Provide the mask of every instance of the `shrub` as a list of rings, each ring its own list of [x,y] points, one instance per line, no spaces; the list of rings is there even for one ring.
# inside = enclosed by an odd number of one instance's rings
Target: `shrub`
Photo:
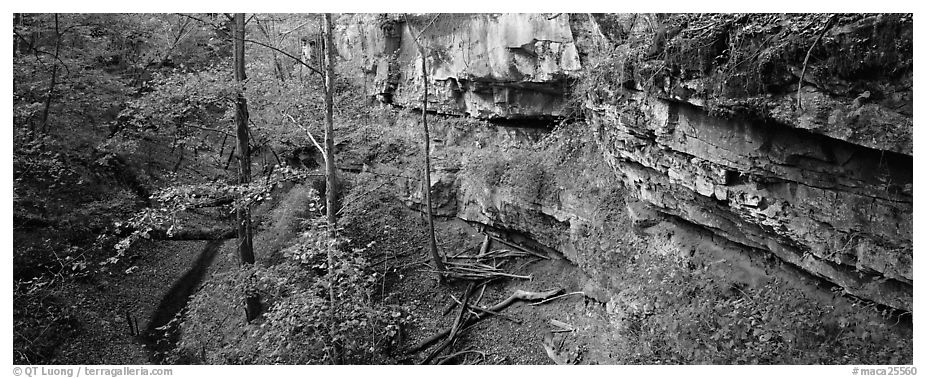
[[[381,363],[386,362],[402,324],[409,319],[406,310],[400,306],[380,304],[373,301],[373,287],[380,278],[366,271],[366,248],[346,248],[346,240],[332,240],[327,237],[323,218],[316,217],[305,223],[301,233],[293,243],[281,252],[286,259],[280,264],[268,267],[255,265],[218,275],[192,300],[181,326],[183,338],[170,360],[182,362],[269,364],[319,364],[330,362],[333,340],[342,347],[344,363]],[[252,323],[246,325],[240,306],[244,297],[255,292],[259,295],[267,311]],[[334,311],[334,319],[330,318],[327,285],[333,273],[337,296]],[[325,257],[328,248],[333,248],[335,265],[329,268]]]

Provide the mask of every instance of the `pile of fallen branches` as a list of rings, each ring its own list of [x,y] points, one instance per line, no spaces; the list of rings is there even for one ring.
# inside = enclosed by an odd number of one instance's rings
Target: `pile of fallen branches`
[[[504,300],[490,307],[479,306],[488,283],[495,280],[511,278],[532,280],[532,276],[513,274],[504,270],[503,266],[517,258],[551,259],[547,255],[533,251],[529,248],[486,234],[478,253],[466,251],[444,258],[445,271],[439,271],[446,277],[469,281],[463,295],[459,298],[451,294],[452,301],[442,314],[446,315],[456,307],[456,315],[450,326],[406,351],[408,357],[437,345],[419,364],[444,364],[461,361],[487,361],[486,353],[476,350],[463,350],[439,357],[443,353],[457,341],[461,335],[476,325],[479,321],[494,316],[519,324],[521,320],[501,313],[505,309],[516,302],[523,301],[533,305],[540,305],[562,297],[581,293],[582,292],[565,293],[560,289],[538,292],[518,290]],[[493,241],[499,242],[512,249],[490,249]],[[479,287],[479,294],[475,295],[474,287]],[[431,268],[430,272],[439,272]]]
[[[499,312],[518,301],[536,302],[548,299],[561,293],[563,289],[557,289],[540,292],[530,292],[522,290],[517,290],[508,298],[488,308],[481,307],[477,304],[481,300],[482,294],[471,304],[470,299],[475,283],[470,283],[465,290],[461,300],[457,301],[459,308],[451,326],[423,341],[416,346],[408,350],[407,354],[413,354],[423,350],[440,341],[444,340],[439,346],[427,355],[427,357],[418,364],[430,364],[438,356],[458,339],[461,334],[473,327],[476,323],[493,315],[503,316]],[[437,364],[443,364],[458,356],[458,353],[437,360]]]
[[[445,261],[446,271],[444,273],[447,277],[466,280],[482,280],[503,277],[531,280],[532,276],[519,275],[506,272],[500,268],[506,261],[492,264],[488,264],[479,260],[471,261]]]
[[[516,249],[501,249],[489,250],[492,240],[500,240],[486,235],[479,253],[474,255],[463,252],[447,258],[444,262],[446,271],[442,272],[447,277],[465,280],[483,280],[499,278],[511,278],[531,280],[531,276],[512,274],[503,270],[502,266],[513,258],[532,257],[549,260],[548,256],[520,247]]]

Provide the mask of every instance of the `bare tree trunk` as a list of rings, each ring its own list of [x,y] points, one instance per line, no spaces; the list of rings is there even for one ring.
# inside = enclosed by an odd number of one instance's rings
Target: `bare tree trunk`
[[[48,119],[51,103],[54,96],[58,70],[58,63],[61,40],[61,35],[59,29],[59,16],[56,12],[54,15],[55,27],[55,33],[56,37],[54,57],[50,83],[46,95],[42,117],[42,124],[41,129],[43,134],[48,132]]]
[[[432,261],[438,273],[438,279],[440,283],[444,283],[444,277],[443,273],[445,270],[442,257],[438,251],[435,234],[434,227],[431,193],[430,162],[430,139],[427,119],[428,77],[426,63],[426,57],[423,49],[421,49],[422,73],[424,92],[422,103],[422,122],[424,133],[424,154],[425,158],[424,177],[424,192],[426,204],[426,212],[428,221],[429,241],[429,248]]]
[[[13,47],[13,56],[17,58],[20,54],[22,49],[22,42],[20,38],[14,38]],[[23,27],[23,13],[14,13],[14,19],[13,23],[14,27],[14,33],[16,27]]]
[[[234,51],[235,79],[239,87],[237,91],[235,120],[236,124],[238,159],[239,166],[238,175],[238,184],[247,185],[250,181],[251,170],[248,122],[249,117],[246,98],[241,87],[246,79],[244,58],[245,20],[243,13],[235,13],[234,18]],[[255,260],[253,249],[250,213],[250,206],[246,205],[236,210],[236,214],[238,239],[239,243],[238,248],[239,257],[242,264],[253,264]],[[249,296],[245,299],[247,320],[251,321],[259,315],[260,309],[259,296]]]
[[[414,39],[416,45],[421,56],[423,89],[423,94],[421,110],[422,114],[422,123],[424,134],[424,149],[425,165],[423,170],[424,182],[423,192],[425,197],[429,236],[429,249],[432,261],[438,274],[438,281],[443,284],[445,268],[442,257],[438,251],[434,228],[431,194],[430,163],[430,136],[427,121],[428,78],[425,49],[418,40],[423,33],[436,19],[440,15],[438,14],[422,29]],[[407,15],[403,15],[411,33],[412,30]]]
[[[333,109],[334,74],[334,50],[332,34],[332,16],[329,12],[324,15],[325,33],[325,39],[324,48],[326,53],[325,58],[325,105],[326,109],[325,122],[325,133],[324,142],[325,146],[326,184],[326,210],[328,233],[332,241],[337,237],[337,220],[336,213],[337,181],[334,158]],[[330,305],[329,322],[333,350],[332,363],[341,365],[341,349],[337,339],[336,328],[337,324],[335,311],[337,303],[336,282],[334,267],[334,246],[329,243],[327,258],[329,271],[328,276],[329,280],[328,284]]]

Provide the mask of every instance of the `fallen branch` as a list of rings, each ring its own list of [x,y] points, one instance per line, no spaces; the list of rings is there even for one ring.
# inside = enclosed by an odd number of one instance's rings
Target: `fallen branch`
[[[495,305],[486,310],[498,313],[517,301],[541,301],[557,295],[562,292],[562,288],[541,292],[530,292],[522,290],[517,290],[509,297]],[[408,351],[407,354],[417,353],[450,334],[452,328],[448,328],[430,337]],[[464,326],[468,327],[487,317],[483,318],[470,318]]]
[[[580,294],[584,295],[585,293],[581,291],[577,291],[579,292],[572,292],[556,296],[539,302],[529,304],[533,306],[534,306],[543,304],[560,298],[572,295]]]
[[[465,255],[465,251],[450,257],[452,259],[471,260],[482,261],[492,259],[522,257],[528,257],[530,256],[546,258],[545,256],[541,256],[531,253],[506,249],[499,249],[485,252],[475,256],[471,255]]]
[[[534,251],[529,248],[521,246],[505,240],[499,237],[491,236],[492,239],[500,242],[513,248],[518,249],[526,253],[534,255],[546,259],[551,259],[547,256]]]
[[[459,304],[459,302],[456,298],[451,295],[452,300],[445,307],[442,312],[441,316],[445,316],[453,309]]]
[[[466,321],[465,317],[468,306],[467,303],[474,286],[473,283],[468,284],[463,296],[462,304],[456,318],[450,330],[449,337],[444,343],[425,358],[420,364],[426,364],[428,363],[451,344],[452,344],[458,335],[462,324]]]
[[[474,258],[470,256],[462,256],[468,251],[464,250],[463,250],[452,256],[449,256],[449,258]]]
[[[550,319],[550,323],[554,326],[562,329],[562,331],[567,332],[572,332],[576,330],[575,327],[567,323],[554,319]],[[555,330],[551,332],[558,332]]]
[[[479,280],[497,277],[506,277],[532,280],[532,276],[517,275],[503,272],[493,271],[478,271],[474,270],[470,271],[456,271],[449,269],[445,271],[440,271],[432,269],[428,269],[427,272],[432,273],[441,273],[445,274],[449,277],[467,280]]]
[[[467,308],[471,314],[477,317],[482,317],[488,314],[498,316],[513,322],[517,324],[522,324],[522,321],[518,319],[501,313],[477,306],[478,305],[467,304]],[[462,302],[452,295],[449,295],[454,302],[451,303],[451,306],[462,304]],[[476,311],[482,312],[482,314],[477,313]],[[450,311],[449,310],[444,313],[449,312]]]
[[[473,302],[475,306],[478,306],[485,293],[486,285],[487,287],[487,282],[483,282],[481,285],[481,288],[480,293],[476,300]]]

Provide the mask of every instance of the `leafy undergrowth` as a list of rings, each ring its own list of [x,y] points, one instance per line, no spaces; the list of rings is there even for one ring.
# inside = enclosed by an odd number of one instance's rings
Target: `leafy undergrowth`
[[[216,274],[191,301],[185,314],[176,320],[180,323],[181,341],[165,361],[177,363],[244,364],[321,364],[331,362],[333,341],[341,348],[343,364],[376,364],[395,362],[392,356],[401,325],[411,318],[403,306],[385,303],[376,296],[383,276],[370,272],[370,258],[380,255],[376,242],[370,242],[361,247],[347,239],[330,240],[327,234],[323,213],[318,204],[317,191],[302,188],[293,191],[281,202],[283,210],[273,212],[273,223],[269,228],[275,245],[281,245],[274,258],[247,268],[236,268]],[[246,324],[239,305],[247,294],[258,294],[265,310],[259,318]],[[328,289],[331,274],[335,275],[336,303],[332,320]],[[296,237],[282,242],[287,233],[285,223],[296,223]],[[333,270],[328,270],[326,253],[330,247],[335,251]],[[300,205],[288,197],[309,199]]]
[[[632,363],[735,364],[912,364],[912,336],[904,326],[896,327],[896,321],[869,305],[849,299],[826,304],[785,282],[775,280],[756,288],[742,287],[712,273],[707,269],[667,264],[664,258],[641,257],[628,269],[634,272],[623,279],[629,289],[626,311],[619,311],[624,322],[620,332],[626,339],[621,362]]]
[[[62,283],[86,279],[96,273],[97,263],[103,259],[114,240],[103,235],[112,227],[113,220],[128,216],[144,203],[146,177],[139,174],[137,162],[130,162],[96,147],[105,134],[105,128],[81,128],[89,123],[107,119],[106,110],[126,89],[110,75],[99,73],[98,84],[68,96],[86,95],[81,112],[69,107],[52,107],[56,112],[49,117],[49,133],[36,132],[18,123],[29,119],[18,119],[13,132],[13,226],[14,325],[14,360],[18,363],[38,363],[51,360],[59,346],[83,331],[78,319],[67,298],[56,298],[56,290]],[[17,76],[15,86],[28,85],[30,81]]]
[[[54,350],[69,338],[80,333],[81,328],[75,317],[56,297],[48,295],[47,290],[35,288],[33,292],[18,293],[14,295],[13,312],[15,329],[14,346],[14,360],[18,363],[29,363],[33,361],[46,361],[50,359]],[[20,288],[14,287],[14,293]]]
[[[661,97],[681,100],[698,99],[712,115],[772,119],[777,96],[795,94],[800,87],[812,86],[836,98],[849,101],[860,95],[895,109],[908,116],[912,115],[912,107],[909,103],[912,68],[912,14],[731,14],[666,14],[651,16],[639,14],[596,15],[597,23],[610,43],[600,44],[584,63],[587,68],[575,91],[577,102],[589,99],[599,104],[621,99],[624,90],[645,91]]]

